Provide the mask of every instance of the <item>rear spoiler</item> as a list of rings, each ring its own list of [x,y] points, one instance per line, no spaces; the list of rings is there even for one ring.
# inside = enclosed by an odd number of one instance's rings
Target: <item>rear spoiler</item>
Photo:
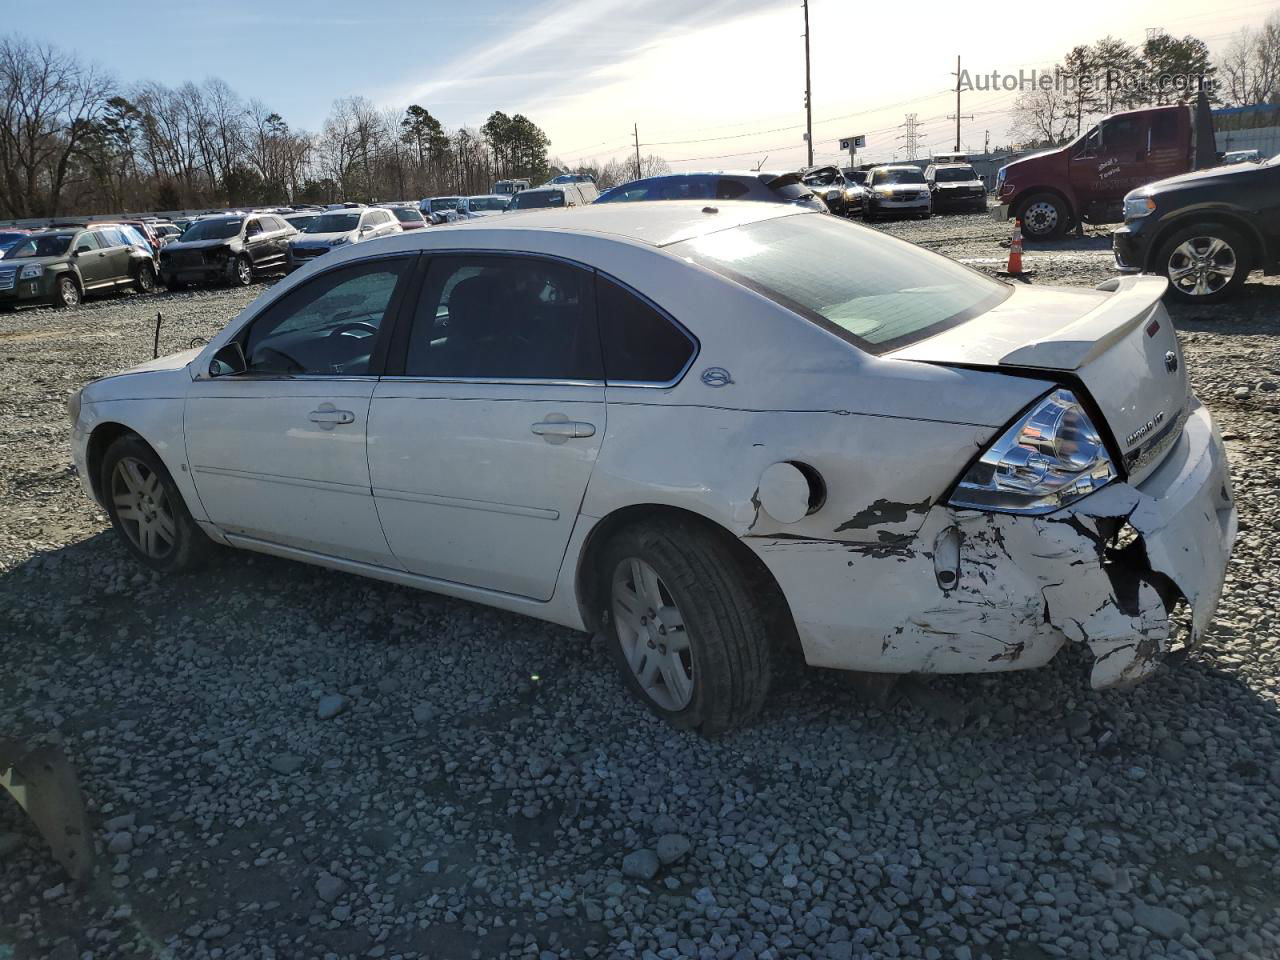
[[[1000,358],[999,364],[1003,366],[1021,366],[1062,370],[1077,370],[1107,350],[1136,327],[1145,322],[1167,289],[1168,281],[1162,277],[1136,275],[1119,278],[1110,297],[1079,319],[1055,332],[1052,338],[1026,345]]]

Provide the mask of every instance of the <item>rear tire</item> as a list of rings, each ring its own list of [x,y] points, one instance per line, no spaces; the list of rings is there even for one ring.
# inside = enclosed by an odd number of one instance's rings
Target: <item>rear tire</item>
[[[213,544],[193,520],[171,475],[155,452],[139,436],[128,434],[115,441],[106,452],[99,472],[99,490],[113,525],[129,552],[142,564],[163,574],[175,574],[195,568],[205,560]]]
[[[767,598],[750,588],[748,571],[724,542],[703,527],[677,520],[662,520],[625,529],[614,536],[602,552],[600,571],[608,604],[608,626],[613,654],[628,687],[656,714],[675,726],[713,736],[746,724],[760,711],[770,686],[772,666]]]
[[[1232,228],[1215,224],[1188,227],[1175,233],[1161,246],[1153,265],[1153,271],[1169,279],[1168,298],[1174,302],[1204,304],[1220,302],[1233,296],[1245,281],[1250,270],[1250,250],[1247,240]]]
[[[1057,195],[1049,193],[1034,194],[1019,205],[1016,216],[1021,222],[1024,235],[1037,239],[1053,239],[1062,235],[1071,224],[1071,218],[1066,203]]]

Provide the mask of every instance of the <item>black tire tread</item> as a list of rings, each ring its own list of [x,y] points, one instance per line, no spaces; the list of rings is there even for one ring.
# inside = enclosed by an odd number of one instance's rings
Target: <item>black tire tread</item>
[[[177,574],[196,569],[208,559],[214,545],[192,517],[170,472],[155,451],[138,434],[128,433],[115,440],[103,455],[99,475],[99,487],[108,513],[120,539],[135,558],[146,566],[163,574]],[[179,532],[179,545],[169,557],[159,560],[145,556],[132,543],[120,527],[110,493],[112,472],[117,462],[125,456],[131,456],[146,463],[150,469],[158,473],[166,486]]]
[[[708,738],[746,724],[760,712],[766,699],[772,678],[772,651],[767,604],[752,592],[748,572],[722,539],[698,524],[674,519],[663,519],[620,530],[604,553],[605,567],[601,573],[609,584],[618,561],[637,554],[650,561],[676,598],[695,642],[695,690],[693,703],[678,715],[671,715],[644,698],[653,710],[678,726],[694,728]],[[625,676],[634,684],[615,634],[613,644]]]

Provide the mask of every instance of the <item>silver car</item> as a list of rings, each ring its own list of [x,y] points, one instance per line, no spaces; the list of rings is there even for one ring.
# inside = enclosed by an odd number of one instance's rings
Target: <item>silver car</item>
[[[869,173],[866,190],[863,200],[863,217],[869,221],[885,216],[909,216],[928,218],[932,212],[932,196],[923,172],[915,165],[892,165],[873,168]]]

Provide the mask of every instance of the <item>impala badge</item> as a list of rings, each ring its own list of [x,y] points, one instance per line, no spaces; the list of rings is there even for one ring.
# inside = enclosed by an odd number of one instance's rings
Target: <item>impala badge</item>
[[[711,387],[722,387],[734,382],[729,371],[721,367],[710,367],[701,372],[701,379],[704,384]]]
[[[1163,422],[1165,415],[1163,411],[1160,411],[1149,420],[1134,431],[1126,438],[1125,445],[1128,447],[1141,440],[1153,431]]]

